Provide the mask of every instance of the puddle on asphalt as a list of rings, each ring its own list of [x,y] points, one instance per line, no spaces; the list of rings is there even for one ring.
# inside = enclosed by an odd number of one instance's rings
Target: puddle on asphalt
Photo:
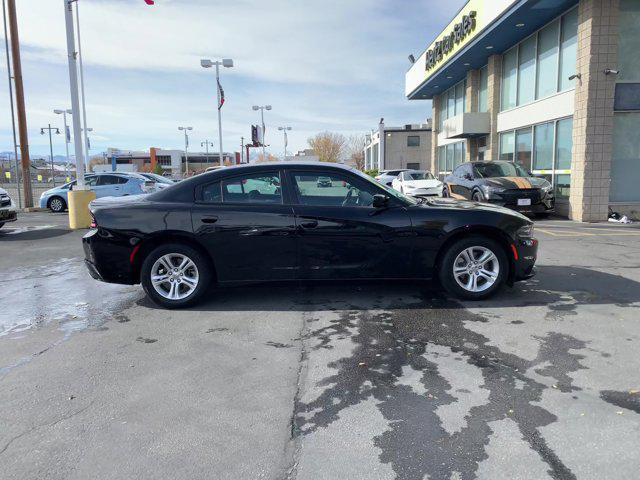
[[[67,259],[56,261],[46,265],[30,268],[18,268],[0,272],[0,288],[6,301],[5,306],[11,306],[0,311],[0,336],[21,336],[28,330],[45,326],[55,325],[67,335],[91,327],[97,327],[114,318],[125,308],[141,296],[141,291],[137,286],[115,285],[99,282],[90,277],[81,259]]]

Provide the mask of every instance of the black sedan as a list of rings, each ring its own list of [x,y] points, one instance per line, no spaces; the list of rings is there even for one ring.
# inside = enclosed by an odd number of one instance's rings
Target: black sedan
[[[553,212],[555,204],[554,192],[552,186],[547,180],[534,176],[517,163],[502,161],[484,161],[482,162],[467,162],[460,165],[449,175],[444,180],[444,195],[454,198],[486,202],[510,208],[521,212],[545,215]]]
[[[83,239],[87,267],[94,278],[108,282],[128,284],[141,283],[148,296],[158,304],[170,308],[190,305],[203,298],[212,283],[233,284],[252,282],[301,280],[422,279],[438,278],[450,294],[467,299],[483,299],[494,293],[501,285],[532,276],[537,251],[532,222],[518,213],[499,207],[449,199],[413,199],[383,185],[356,170],[333,164],[293,163],[287,162],[223,168],[188,179],[151,195],[97,200],[89,205],[95,224]],[[317,186],[319,178],[330,178],[333,188]]]

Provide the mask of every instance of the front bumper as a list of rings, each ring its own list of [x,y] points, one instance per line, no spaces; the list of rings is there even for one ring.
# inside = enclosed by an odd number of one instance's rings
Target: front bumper
[[[4,223],[16,221],[17,219],[17,212],[14,206],[8,207],[0,208],[0,223]]]
[[[442,188],[418,189],[412,190],[406,192],[406,195],[413,197],[443,197],[443,192]]]
[[[525,239],[518,239],[512,246],[512,251],[514,258],[514,273],[513,277],[514,281],[525,280],[534,276],[535,274],[535,264],[537,260],[538,240],[534,238],[527,238]]]

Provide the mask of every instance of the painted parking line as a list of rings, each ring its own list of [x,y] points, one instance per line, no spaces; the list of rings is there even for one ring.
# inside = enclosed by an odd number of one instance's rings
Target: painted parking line
[[[537,227],[536,231],[545,233],[552,236],[561,237],[571,237],[594,236],[640,236],[640,232],[625,232],[611,229],[591,228],[592,229],[581,227],[585,230],[574,230],[566,228],[562,228],[553,230],[541,228]],[[593,233],[595,232],[602,232],[600,233]]]

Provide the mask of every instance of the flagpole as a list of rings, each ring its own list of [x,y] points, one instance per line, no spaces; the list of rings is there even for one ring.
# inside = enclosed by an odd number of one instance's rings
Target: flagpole
[[[216,84],[217,88],[218,110],[218,119],[219,141],[219,164],[221,168],[224,165],[223,158],[222,128],[221,121],[222,123],[221,116],[221,96],[219,74],[219,68],[220,62],[215,62],[216,70]]]

